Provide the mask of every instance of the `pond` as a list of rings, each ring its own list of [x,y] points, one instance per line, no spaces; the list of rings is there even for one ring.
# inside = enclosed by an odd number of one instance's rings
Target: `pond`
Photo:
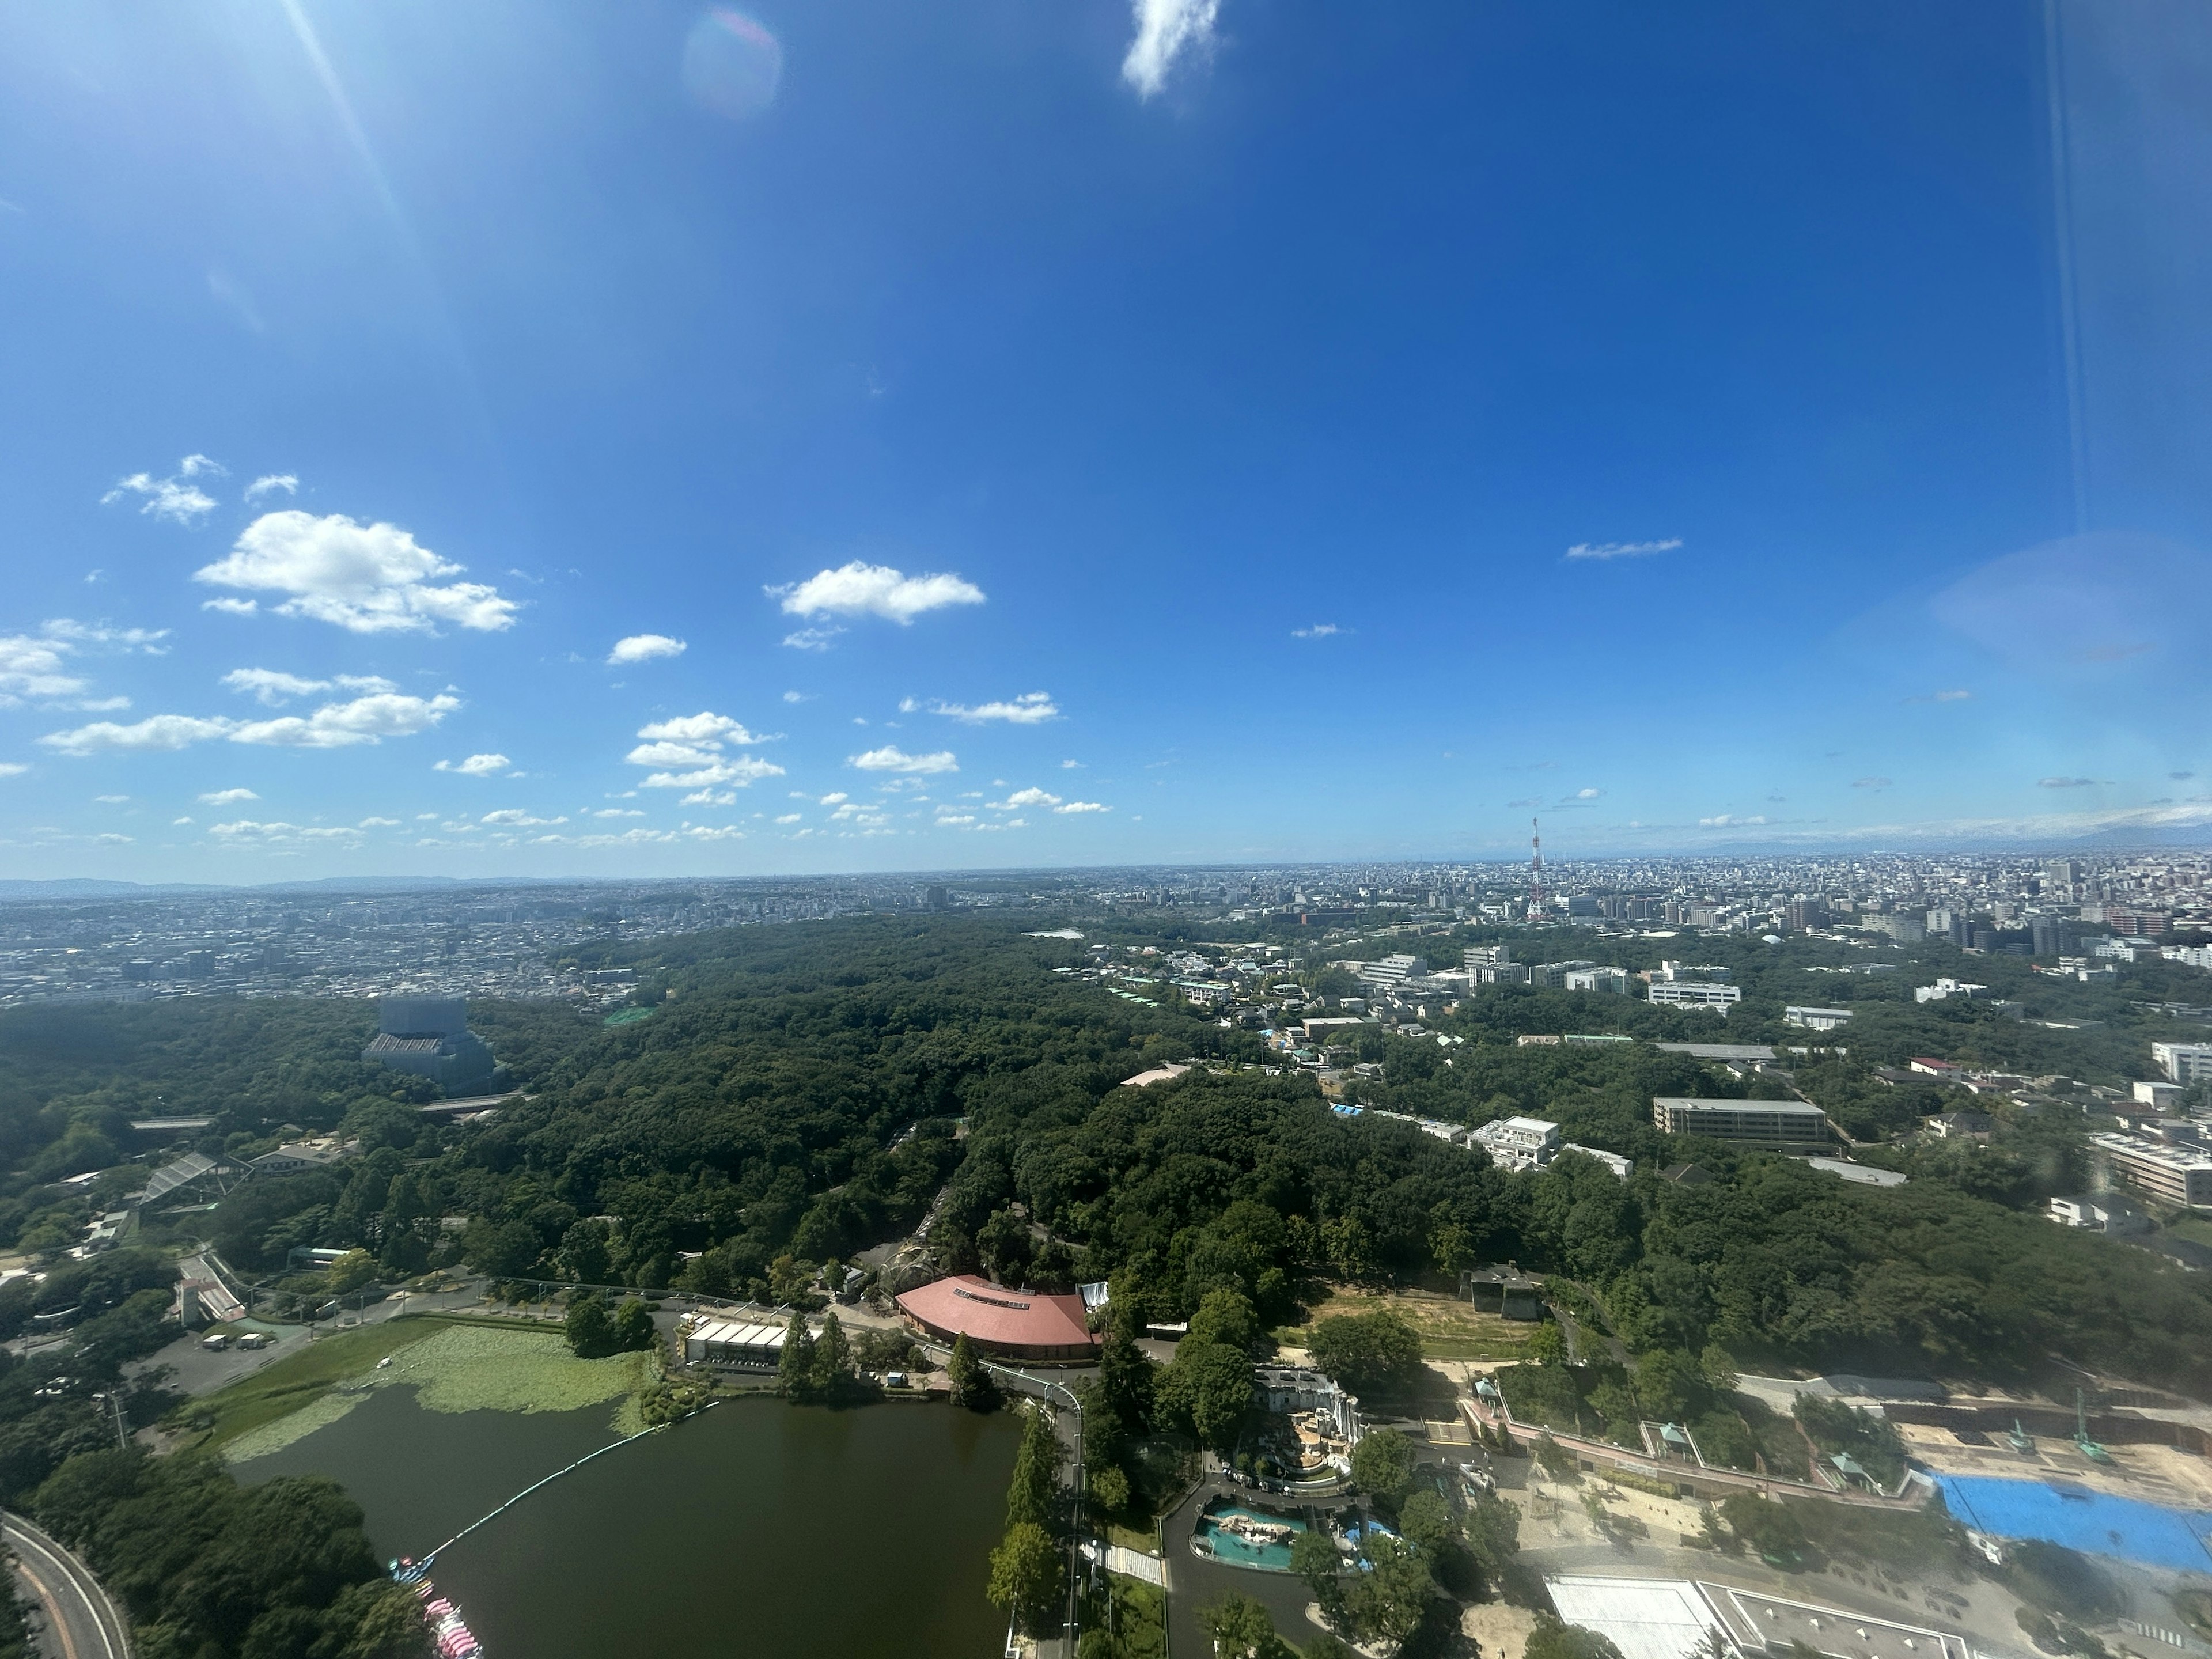
[[[999,1537],[1020,1426],[1010,1413],[986,1418],[941,1406],[885,1405],[839,1412],[762,1398],[734,1401],[597,1460],[538,1492],[441,1556],[433,1571],[439,1590],[459,1604],[490,1659],[721,1658],[732,1651],[804,1659],[971,1659],[1001,1643],[1005,1620],[985,1600],[988,1553]],[[605,1405],[566,1413],[428,1412],[408,1389],[390,1389],[282,1450],[234,1466],[244,1482],[312,1472],[336,1478],[363,1507],[371,1539],[385,1557],[426,1552],[544,1475],[613,1439]]]
[[[1215,1559],[1227,1565],[1285,1572],[1291,1571],[1291,1545],[1296,1534],[1308,1529],[1305,1521],[1291,1516],[1268,1513],[1232,1504],[1208,1510],[1200,1522],[1199,1536]]]

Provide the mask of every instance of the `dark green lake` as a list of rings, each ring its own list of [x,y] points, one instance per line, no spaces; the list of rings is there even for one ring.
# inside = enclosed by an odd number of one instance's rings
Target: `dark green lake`
[[[546,1487],[441,1556],[432,1576],[459,1606],[491,1659],[723,1659],[733,1653],[803,1659],[974,1659],[999,1651],[1005,1622],[984,1598],[988,1554],[999,1535],[1019,1429],[1010,1414],[983,1418],[942,1406],[895,1405],[832,1412],[763,1398],[735,1401],[600,1458]],[[605,1405],[569,1413],[430,1413],[416,1405],[412,1389],[388,1389],[286,1449],[235,1467],[243,1481],[318,1472],[338,1480],[366,1511],[368,1534],[384,1557],[423,1553],[552,1470],[613,1439]]]

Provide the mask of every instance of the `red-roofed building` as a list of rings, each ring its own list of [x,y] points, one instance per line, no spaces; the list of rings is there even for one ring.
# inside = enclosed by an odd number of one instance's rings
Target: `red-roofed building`
[[[963,1333],[979,1350],[998,1356],[1027,1360],[1081,1361],[1093,1358],[1097,1341],[1087,1328],[1084,1304],[1079,1295],[1007,1291],[973,1274],[945,1278],[897,1296],[899,1310],[921,1334],[947,1344]]]

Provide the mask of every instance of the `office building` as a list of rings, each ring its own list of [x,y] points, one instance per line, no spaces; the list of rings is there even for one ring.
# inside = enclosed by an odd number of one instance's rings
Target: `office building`
[[[1513,1116],[1483,1125],[1474,1130],[1473,1140],[1489,1152],[1494,1164],[1501,1168],[1517,1170],[1543,1167],[1556,1155],[1561,1143],[1559,1124],[1522,1116]]]
[[[1647,999],[1652,1005],[1713,1010],[1725,1017],[1730,1006],[1741,1000],[1741,990],[1734,984],[1654,979],[1648,989]]]
[[[2127,1200],[2112,1194],[2104,1194],[2093,1196],[2052,1197],[2047,1203],[2047,1217],[2061,1224],[2117,1237],[2142,1234],[2151,1230],[2152,1218]]]
[[[1852,1017],[1851,1009],[1792,1005],[1785,1006],[1784,1019],[1786,1024],[1816,1031],[1832,1030],[1848,1024]]]
[[[1695,1097],[1654,1097],[1653,1115],[1656,1127],[1669,1134],[1698,1136],[1738,1145],[1798,1152],[1825,1149],[1832,1139],[1829,1126],[1820,1107],[1797,1101],[1748,1101]]]
[[[1595,992],[1623,995],[1628,994],[1630,976],[1626,970],[1618,968],[1595,966],[1569,969],[1565,975],[1565,988],[1572,991]]]
[[[2045,894],[2056,896],[2068,896],[2081,884],[2082,868],[2079,861],[2069,860],[2053,860],[2045,863],[2043,878]]]
[[[2117,1133],[2101,1133],[2089,1136],[2092,1150],[2107,1158],[2113,1176],[2151,1197],[2174,1205],[2193,1208],[2212,1208],[2212,1154],[2192,1147],[2166,1145]]]
[[[2154,1042],[2151,1046],[2152,1059],[2172,1082],[2185,1087],[2212,1078],[2212,1043]]]

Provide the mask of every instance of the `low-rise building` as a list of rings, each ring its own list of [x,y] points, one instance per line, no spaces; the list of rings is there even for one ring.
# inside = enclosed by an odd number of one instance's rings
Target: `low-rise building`
[[[1488,1151],[1494,1164],[1502,1168],[1516,1170],[1540,1168],[1549,1163],[1559,1148],[1559,1127],[1556,1123],[1522,1116],[1512,1116],[1480,1126],[1474,1131],[1474,1141]]]
[[[2152,1218],[2128,1200],[2109,1193],[2089,1196],[2052,1197],[2048,1202],[2047,1215],[2062,1224],[2118,1237],[2139,1235],[2151,1231]]]
[[[1654,979],[1648,987],[1647,1001],[1657,1006],[1710,1009],[1725,1017],[1731,1007],[1741,1000],[1741,988],[1727,982]]]
[[[1991,1114],[1962,1109],[1930,1117],[1927,1121],[1929,1133],[1941,1139],[1963,1139],[1986,1135],[1994,1132],[1995,1121]]]
[[[1654,1097],[1653,1114],[1656,1127],[1669,1134],[1692,1135],[1740,1145],[1789,1151],[1826,1150],[1832,1136],[1823,1110],[1816,1105],[1797,1101],[1753,1101],[1698,1097]]]
[[[1573,1153],[1586,1157],[1606,1165],[1618,1179],[1626,1182],[1633,1173],[1634,1164],[1632,1158],[1617,1153],[1575,1143],[1562,1143],[1558,1150],[1560,1154]]]
[[[2149,1080],[2137,1080],[2132,1083],[2132,1098],[2135,1103],[2148,1106],[2161,1113],[2179,1110],[2185,1089],[2179,1083]]]
[[[982,1352],[1033,1361],[1082,1361],[1092,1358],[1097,1340],[1088,1329],[1083,1302],[1079,1295],[1008,1291],[972,1274],[942,1279],[898,1295],[896,1304],[919,1334],[947,1344],[964,1334]]]
[[[1613,967],[1595,966],[1569,969],[1565,975],[1564,989],[1626,995],[1631,983],[1630,975],[1624,969]]]
[[[683,1331],[683,1354],[686,1363],[708,1364],[723,1368],[775,1370],[778,1365],[787,1335],[787,1326],[743,1319],[701,1317],[686,1320]]]
[[[1784,1007],[1784,1022],[1791,1025],[1818,1031],[1831,1030],[1847,1024],[1852,1017],[1852,1009],[1791,1005]]]
[[[1939,977],[1933,984],[1915,988],[1915,999],[1917,1003],[1938,1002],[1954,998],[1972,999],[1989,997],[1990,988],[1985,985],[1963,981],[1949,977]]]

